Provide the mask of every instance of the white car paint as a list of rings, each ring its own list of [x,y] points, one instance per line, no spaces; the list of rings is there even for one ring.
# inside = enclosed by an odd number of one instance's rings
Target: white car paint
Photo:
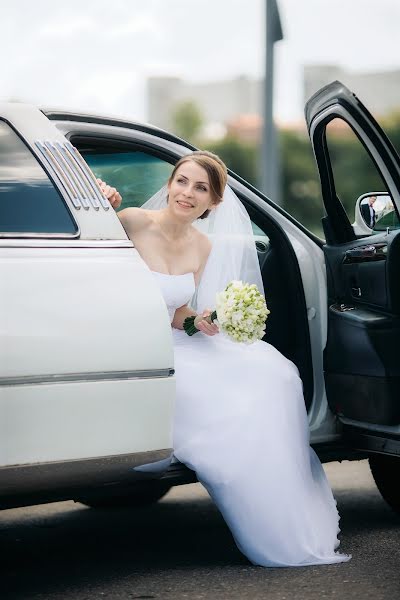
[[[82,461],[89,458],[128,456],[143,456],[151,462],[151,453],[158,457],[172,455],[172,421],[175,391],[172,339],[168,313],[156,282],[128,238],[115,212],[106,200],[108,207],[77,209],[60,184],[59,190],[79,227],[80,238],[66,239],[50,235],[17,237],[0,235],[0,472],[12,466],[34,466],[66,461]],[[65,144],[65,138],[49,120],[35,107],[17,104],[0,105],[0,116],[11,124],[42,163],[35,141]]]

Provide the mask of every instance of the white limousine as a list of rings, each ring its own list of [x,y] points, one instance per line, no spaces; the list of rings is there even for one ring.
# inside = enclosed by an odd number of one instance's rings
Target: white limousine
[[[195,480],[194,474],[171,458],[175,383],[173,350],[168,313],[156,283],[97,184],[97,176],[121,191],[124,206],[140,205],[166,182],[176,160],[193,149],[187,142],[152,126],[105,117],[40,109],[29,105],[0,103],[0,508],[71,499],[95,505],[140,504],[158,499],[173,485]],[[400,290],[398,274],[400,259],[400,233],[397,216],[400,205],[400,161],[391,143],[359,100],[338,81],[315,93],[306,106],[307,125],[320,176],[325,240],[318,238],[263,194],[230,171],[229,182],[251,217],[270,313],[265,338],[299,367],[309,419],[311,443],[322,460],[369,458],[373,474],[383,496],[395,510],[400,510],[400,493],[397,481],[400,471],[400,365],[396,358],[400,328]],[[360,198],[380,194],[390,198],[394,226],[355,229],[339,198],[334,153],[330,153],[331,122],[336,119],[349,128],[381,181],[378,193],[359,182],[356,221],[360,221]]]

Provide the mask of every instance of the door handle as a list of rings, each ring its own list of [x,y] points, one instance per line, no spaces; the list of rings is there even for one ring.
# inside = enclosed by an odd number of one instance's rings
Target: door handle
[[[369,261],[386,260],[387,246],[386,244],[378,244],[374,245],[372,244],[370,245],[361,246],[354,248],[348,249],[345,253],[343,261],[345,263],[351,263],[358,262]]]
[[[376,249],[374,245],[370,245],[368,246],[364,246],[350,249],[345,252],[345,257],[349,259],[359,258],[361,259],[366,258],[370,258],[376,255]]]

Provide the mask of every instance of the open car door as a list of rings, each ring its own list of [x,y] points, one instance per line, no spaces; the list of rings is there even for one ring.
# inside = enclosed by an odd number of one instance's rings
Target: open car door
[[[400,160],[393,146],[372,116],[353,93],[338,81],[320,89],[306,104],[306,120],[319,172],[326,215],[323,220],[326,242],[324,249],[327,272],[329,306],[328,311],[328,336],[324,359],[325,381],[329,406],[342,423],[344,437],[355,447],[368,451],[400,455],[400,362],[399,357],[400,329],[400,223],[398,219],[400,204]],[[371,181],[380,186],[381,194],[389,195],[393,206],[394,225],[383,228],[372,227],[367,235],[357,236],[351,224],[349,207],[359,207],[361,196],[372,194]],[[334,143],[341,131],[349,134],[370,163],[365,176],[359,178],[359,188],[355,197],[346,199],[346,191],[343,181],[343,164],[337,168],[339,146]],[[352,161],[346,167],[351,179],[356,170],[357,150]]]

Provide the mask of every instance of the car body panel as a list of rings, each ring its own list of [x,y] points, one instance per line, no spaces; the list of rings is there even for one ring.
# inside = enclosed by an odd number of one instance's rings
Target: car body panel
[[[73,239],[60,239],[50,236],[0,237],[0,276],[9,284],[0,297],[0,314],[9,316],[0,322],[3,350],[0,375],[0,408],[2,443],[0,450],[0,479],[8,483],[6,504],[22,502],[21,497],[35,499],[65,498],[108,484],[128,485],[139,477],[160,477],[170,464],[175,387],[172,338],[167,310],[154,278],[128,238],[115,212],[102,200],[101,206],[76,207],[76,199],[39,144],[49,143],[67,151],[69,140],[120,142],[158,156],[171,164],[194,149],[186,142],[150,126],[107,118],[56,111],[40,111],[34,106],[0,105],[0,116],[10,124],[39,161],[62,196],[78,226],[79,234]],[[345,415],[336,415],[328,403],[324,375],[324,356],[332,325],[330,313],[331,289],[329,266],[338,257],[336,244],[333,254],[280,207],[232,172],[227,180],[248,210],[264,215],[266,222],[272,222],[288,246],[302,286],[300,301],[310,341],[310,356],[313,384],[308,414],[312,443],[331,460],[356,457],[359,443],[347,444],[342,428],[355,423]],[[348,100],[350,92],[340,85],[315,97],[307,108],[311,138],[335,115],[343,116],[360,136],[372,137],[375,141],[370,150],[390,184],[390,191],[398,203],[397,167],[391,146],[380,139],[376,128],[365,133],[368,113],[354,108],[359,100],[332,101],[342,96]],[[327,211],[332,213],[340,235],[356,245],[360,243],[338,207],[330,183],[329,162],[322,145],[314,144]],[[399,430],[398,425],[365,424],[369,434],[390,435],[393,442]],[[34,471],[43,477],[43,488],[35,490]],[[174,465],[172,479],[179,484],[180,465]],[[78,164],[71,164],[77,178],[82,177]],[[86,468],[89,474],[86,487],[81,477]],[[188,481],[187,470],[183,469],[182,481]],[[268,250],[268,237],[264,237],[264,251]],[[52,488],[51,473],[58,473]]]
[[[174,364],[170,320],[160,291],[151,273],[129,240],[115,212],[104,197],[97,206],[88,204],[77,209],[62,177],[40,151],[36,142],[64,145],[69,144],[54,125],[35,107],[17,104],[0,105],[0,118],[14,130],[45,171],[78,224],[78,235],[73,238],[49,234],[17,232],[0,236],[0,417],[0,506],[2,493],[18,503],[25,494],[22,470],[37,473],[42,501],[46,496],[46,484],[41,489],[39,482],[52,464],[58,473],[64,466],[72,486],[80,479],[84,461],[103,460],[114,465],[112,470],[131,472],[132,480],[149,477],[146,464],[164,459],[151,470],[150,477],[159,478],[168,467],[172,454],[172,423],[175,394]],[[76,177],[82,176],[78,164],[71,163]],[[3,172],[3,185],[7,180],[7,172]],[[133,474],[132,467],[144,467]],[[13,482],[5,489],[2,482]],[[68,492],[64,486],[63,498]]]
[[[397,281],[400,256],[398,231],[379,232],[369,231],[372,235],[357,238],[336,192],[335,180],[326,138],[326,127],[332,119],[339,118],[350,126],[372,159],[389,192],[395,206],[400,209],[400,159],[388,138],[361,102],[341,82],[335,82],[316,93],[306,105],[306,118],[320,176],[322,193],[327,214],[325,220],[327,239],[324,251],[329,276],[328,285],[329,304],[328,337],[324,363],[328,397],[332,409],[338,416],[351,443],[372,451],[393,452],[395,441],[400,442],[400,413],[397,400],[400,381],[400,370],[396,363],[400,314],[399,294]],[[384,431],[392,441],[390,446],[372,442],[374,432],[379,437]],[[354,432],[357,428],[366,434],[357,437]]]
[[[134,248],[47,248],[42,246],[38,248],[1,248],[0,270],[7,287],[0,297],[0,313],[8,317],[1,322],[2,340],[0,386],[2,423],[5,428],[0,455],[0,465],[68,460],[110,454],[127,453],[172,447],[171,426],[175,393],[171,331],[168,313],[156,282]]]
[[[79,224],[79,239],[97,240],[109,239],[118,240],[126,240],[127,236],[117,216],[106,199],[107,208],[94,209],[90,202],[88,208],[77,209],[74,205],[71,190],[65,184],[65,177],[61,178],[59,169],[52,166],[53,162],[48,162],[38,147],[38,143],[43,146],[47,144],[65,146],[66,140],[62,134],[46,116],[33,105],[0,103],[0,118],[8,123],[18,134],[34,155],[47,173],[58,189],[73,217]],[[69,170],[76,174],[76,179],[81,176],[77,164],[71,163]],[[102,196],[100,188],[96,185],[98,193]],[[24,237],[39,237],[34,235],[27,235]]]
[[[168,448],[172,447],[172,417],[175,395],[175,379],[168,377],[140,379],[88,381],[82,380],[69,383],[1,386],[0,391],[1,435],[0,467],[87,459],[88,458],[132,454]]]
[[[7,282],[7,287],[0,297],[0,312],[8,317],[2,321],[1,334],[3,340],[0,378],[48,375],[68,373],[120,371],[139,371],[174,368],[170,324],[167,311],[156,282],[135,249],[131,248],[42,248],[2,248],[0,262],[2,280]]]

